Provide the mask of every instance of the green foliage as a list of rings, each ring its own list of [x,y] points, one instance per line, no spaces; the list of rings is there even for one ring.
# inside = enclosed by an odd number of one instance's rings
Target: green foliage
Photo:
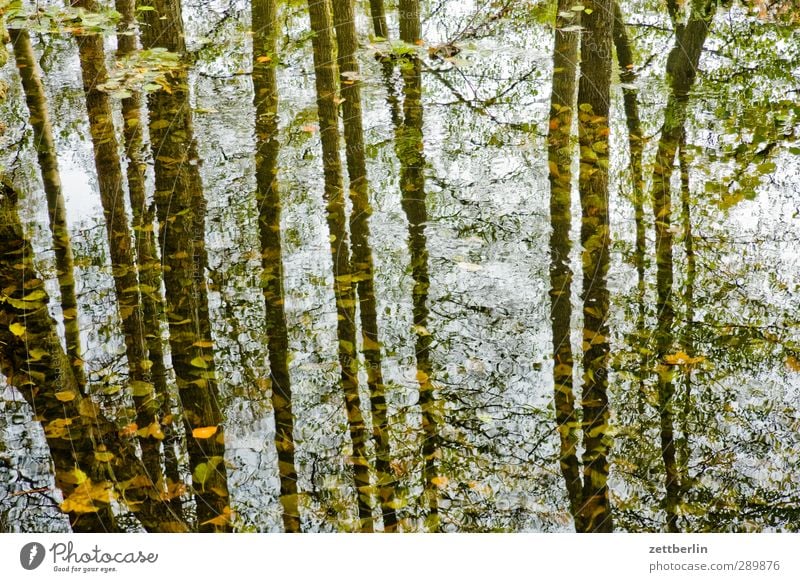
[[[78,35],[101,34],[115,34],[121,15],[114,9],[102,7],[96,12],[90,12],[84,9],[70,6],[43,6],[37,3],[35,11],[29,12],[20,1],[11,1],[6,3],[4,8],[7,19],[7,25],[11,28],[25,28],[32,32],[51,34],[67,34]]]
[[[138,50],[116,62],[115,67],[110,71],[108,80],[103,84],[99,88],[115,98],[129,98],[134,91],[152,92],[162,90],[172,93],[170,74],[183,67],[179,55],[160,47],[150,49]]]

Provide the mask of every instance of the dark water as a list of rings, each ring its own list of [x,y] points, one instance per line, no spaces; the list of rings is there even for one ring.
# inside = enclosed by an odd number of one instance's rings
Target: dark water
[[[134,229],[122,94],[109,90],[123,190],[112,190],[115,211],[125,213],[132,266],[114,264],[100,193],[107,167],[97,169],[74,29],[59,32],[35,19],[9,21],[8,28],[27,28],[43,82],[65,205],[78,308],[77,319],[65,317],[37,141],[18,68],[21,43],[8,44],[0,172],[20,199],[3,207],[6,238],[22,232],[30,241],[24,270],[12,260],[3,262],[3,395],[0,419],[0,523],[4,531],[68,531],[72,529],[282,531],[298,521],[302,531],[384,530],[415,531],[571,531],[577,526],[570,507],[591,508],[577,517],[578,530],[657,531],[795,531],[800,507],[800,328],[797,315],[800,290],[797,130],[800,39],[791,5],[711,8],[696,77],[691,83],[684,118],[666,112],[676,98],[667,58],[693,14],[668,15],[660,3],[636,2],[621,6],[636,75],[623,80],[614,54],[610,87],[607,273],[592,251],[582,257],[582,217],[577,117],[573,136],[570,245],[561,264],[574,281],[557,295],[572,306],[568,319],[575,411],[568,427],[556,416],[554,378],[568,364],[554,353],[553,234],[560,227],[551,214],[551,174],[571,168],[548,165],[556,6],[546,2],[422,2],[420,42],[402,42],[399,20],[415,2],[387,3],[390,43],[375,40],[367,2],[355,4],[359,71],[339,87],[359,86],[363,118],[362,145],[353,145],[339,99],[341,204],[332,204],[323,169],[324,120],[320,116],[307,4],[278,2],[274,50],[255,54],[250,2],[182,2],[187,49],[159,88],[143,98],[145,228]],[[276,73],[277,115],[257,116],[253,62]],[[125,321],[149,300],[164,312],[137,320],[146,363],[134,379]],[[643,154],[641,186],[637,186],[624,92],[637,98]],[[568,487],[560,459],[570,429],[577,437],[578,493]],[[77,321],[86,386],[76,385],[64,322]],[[673,125],[681,138],[664,190],[657,158]],[[357,198],[347,157],[358,149],[365,164],[368,198]],[[272,154],[278,172],[274,198],[266,198],[258,172]],[[102,34],[107,67],[114,72],[117,43],[113,21]],[[141,232],[154,232],[155,268],[142,260]],[[598,395],[581,392],[594,382],[606,400],[595,425],[587,421]],[[128,269],[137,276],[127,303],[114,279]],[[43,360],[56,377],[24,376],[26,366]],[[608,306],[584,301],[586,289],[608,289]],[[258,216],[281,201],[265,239]],[[165,380],[159,390],[154,345],[164,350]],[[608,344],[601,361],[584,362],[584,352]],[[666,191],[672,209],[658,217],[658,192]],[[47,293],[23,306],[35,279]],[[53,422],[66,419],[74,429],[56,432]],[[33,311],[47,333],[33,334]],[[143,277],[157,271],[156,287]],[[637,220],[646,237],[637,243]]]

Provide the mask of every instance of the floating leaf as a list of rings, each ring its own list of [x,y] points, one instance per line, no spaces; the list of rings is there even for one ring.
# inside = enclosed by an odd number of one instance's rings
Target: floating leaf
[[[152,437],[158,440],[163,440],[165,437],[160,424],[156,421],[146,427],[139,430],[135,432],[141,437],[145,438]]]
[[[213,470],[208,463],[199,463],[195,468],[193,474],[193,481],[198,484],[202,487],[205,483],[211,476],[213,472]]]
[[[231,508],[227,506],[223,509],[223,513],[214,518],[210,519],[201,523],[205,525],[209,524],[219,526],[225,526],[229,524],[232,516]]]
[[[431,483],[436,486],[440,488],[444,488],[449,483],[449,479],[447,477],[443,476],[438,476],[431,479]]]
[[[208,368],[208,364],[205,359],[201,356],[196,356],[198,357],[193,358],[190,362],[191,365],[198,368],[204,368],[202,369]]]
[[[192,436],[197,439],[206,439],[212,436],[217,433],[218,427],[216,426],[211,426],[207,427],[202,427],[193,429]]]
[[[17,322],[10,324],[9,329],[13,335],[18,336],[16,337],[21,337],[25,334],[26,330],[25,326]]]
[[[692,357],[684,352],[680,351],[674,354],[665,355],[664,358],[665,363],[671,365],[687,366],[696,364],[705,361],[706,358],[700,356],[696,357]]]
[[[139,425],[133,422],[125,426],[120,429],[119,434],[122,438],[127,438],[131,437],[136,434],[139,429]]]
[[[55,393],[56,399],[62,402],[70,402],[76,398],[76,393],[70,390],[66,390],[68,391],[63,391]]]
[[[96,451],[94,457],[99,462],[109,462],[114,459],[114,454],[110,452],[106,451]]]
[[[148,396],[152,394],[154,389],[154,385],[152,383],[136,380],[130,382],[130,386],[132,393],[134,397],[144,397]]]
[[[46,291],[40,289],[32,292],[22,298],[25,301],[38,301],[47,297]]]

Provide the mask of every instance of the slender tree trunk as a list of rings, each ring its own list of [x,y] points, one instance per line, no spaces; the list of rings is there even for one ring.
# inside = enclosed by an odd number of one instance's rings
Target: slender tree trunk
[[[79,55],[101,201],[106,225],[113,276],[129,369],[129,381],[136,410],[136,422],[139,427],[148,427],[158,422],[159,405],[150,378],[144,323],[139,292],[139,285],[133,254],[132,239],[123,198],[124,192],[122,168],[119,157],[119,147],[113,122],[111,104],[107,94],[97,88],[108,80],[102,36],[98,35],[86,35],[78,39]],[[161,442],[149,433],[140,437],[144,473],[156,489],[167,493],[162,468]],[[148,499],[137,513],[147,531],[159,531],[161,524],[171,521],[166,506],[158,499]],[[91,12],[97,9],[94,0],[77,0],[73,5]]]
[[[369,219],[372,214],[366,165],[361,105],[361,85],[359,67],[355,56],[358,45],[352,0],[333,0],[333,14],[337,41],[347,166],[350,183],[349,188],[352,211],[350,222],[352,241],[351,276],[357,286],[362,334],[362,348],[366,365],[372,417],[372,430],[376,455],[375,466],[384,532],[395,532],[397,527],[394,481],[390,467],[391,457],[385,393],[375,291],[374,265],[370,243]]]
[[[638,279],[638,300],[641,318],[643,318],[645,282],[646,227],[644,221],[644,177],[642,163],[644,140],[641,128],[637,91],[634,86],[636,79],[632,50],[619,3],[614,1],[614,41],[620,73],[620,80],[623,85],[623,96],[628,132],[629,155],[631,164],[634,214],[636,228],[635,251],[635,263]]]
[[[609,109],[612,56],[613,4],[611,0],[593,0],[585,4],[588,13],[583,14],[582,58],[578,97],[579,109],[580,174],[579,183],[582,213],[581,231],[583,275],[583,312],[584,322],[583,345],[583,393],[582,397],[584,448],[583,462],[584,478],[580,522],[585,532],[611,532],[613,527],[607,482],[609,468],[608,455],[610,449],[608,396],[609,332],[607,321],[609,310],[609,294],[607,283],[609,260],[610,233],[608,199],[609,127]]]
[[[639,370],[637,403],[640,412],[644,413],[646,387],[647,351],[645,347],[650,338],[646,324],[646,307],[645,303],[646,283],[645,277],[646,265],[646,231],[644,205],[645,190],[642,160],[644,143],[639,112],[637,91],[634,85],[636,81],[632,49],[625,25],[619,2],[614,2],[614,41],[623,89],[624,107],[628,132],[628,147],[632,177],[632,201],[634,209],[635,235],[634,262],[637,274],[636,303],[637,307],[636,330],[634,335],[635,347],[639,351],[638,366]]]
[[[372,498],[366,449],[367,433],[360,405],[358,385],[358,360],[355,347],[356,330],[355,321],[355,291],[350,270],[350,252],[346,224],[339,133],[336,79],[338,75],[332,36],[333,25],[327,0],[308,0],[311,25],[318,112],[322,145],[328,225],[330,232],[331,250],[338,321],[339,357],[348,423],[353,449],[352,461],[358,498],[358,511],[361,531],[369,532],[373,531]]]
[[[228,531],[230,510],[227,488],[227,472],[224,460],[224,435],[208,311],[208,292],[206,278],[207,257],[205,243],[205,224],[206,204],[199,169],[200,162],[194,137],[187,72],[182,68],[170,72],[170,91],[162,90],[149,96],[150,136],[155,159],[155,200],[160,230],[159,235],[167,297],[166,307],[170,333],[171,357],[183,411],[183,419],[200,531]],[[137,6],[154,9],[141,11],[143,46],[147,49],[160,47],[181,55],[186,54],[180,0],[142,0]]]
[[[278,93],[276,75],[277,6],[275,0],[254,0],[252,4],[254,104],[256,111],[256,161],[257,197],[262,254],[263,280],[271,380],[271,395],[275,421],[275,444],[277,448],[284,530],[294,533],[302,531],[298,503],[297,474],[295,459],[294,424],[291,379],[288,367],[288,335],[284,304],[284,283],[281,238],[281,198],[277,180],[279,147],[278,134]]]
[[[658,362],[658,385],[661,451],[665,469],[665,506],[668,532],[678,532],[678,505],[680,493],[680,482],[675,450],[673,401],[674,391],[674,366],[665,359],[673,349],[674,334],[672,201],[671,183],[676,155],[685,127],[689,95],[694,82],[701,53],[708,31],[708,22],[713,13],[713,6],[709,3],[690,15],[688,23],[677,25],[675,44],[668,57],[667,76],[670,86],[664,121],[655,161],[653,180],[653,201],[656,237],[656,258],[657,270],[656,281],[658,318],[655,335],[656,355]]]
[[[437,484],[440,480],[437,460],[441,458],[440,433],[442,422],[441,402],[437,399],[432,379],[431,348],[433,338],[428,330],[429,309],[427,304],[430,281],[426,231],[428,220],[425,186],[425,161],[423,140],[422,63],[415,55],[402,68],[404,85],[403,122],[396,138],[397,155],[401,165],[400,186],[402,197],[402,206],[409,223],[409,242],[412,276],[414,284],[412,302],[414,328],[417,336],[416,341],[417,377],[419,384],[419,400],[422,416],[423,496],[426,512],[426,530],[434,532],[440,531],[439,496]],[[401,41],[415,45],[420,38],[419,0],[401,0],[399,5]]]
[[[147,204],[146,185],[146,165],[142,127],[143,111],[143,97],[139,91],[131,91],[131,97],[122,98],[123,136],[127,160],[126,176],[131,207],[141,306],[149,365],[150,381],[153,385],[156,399],[161,402],[160,414],[163,419],[171,414],[174,400],[168,388],[161,328],[164,315],[164,301],[162,293],[162,270],[156,247],[155,230],[155,208]],[[135,0],[115,0],[115,8],[121,15],[117,38],[117,57],[121,60],[133,54],[136,49]],[[181,482],[177,449],[183,448],[173,422],[162,425],[163,441],[164,470],[167,486],[173,488]],[[171,494],[166,502],[176,523],[185,522],[180,496]]]
[[[17,211],[17,194],[9,184],[3,182],[0,188],[0,286],[3,290],[3,298],[0,302],[0,368],[10,384],[16,387],[31,407],[44,432],[54,466],[56,486],[60,489],[65,500],[62,506],[74,532],[115,532],[118,527],[111,508],[114,478],[120,474],[116,467],[134,466],[137,461],[132,447],[117,437],[115,427],[100,415],[99,408],[81,393],[68,357],[61,346],[55,324],[48,311],[49,298],[33,264],[33,249],[23,233]]]
[[[43,85],[38,70],[28,31],[23,29],[11,29],[9,31],[30,117],[34,140],[48,206],[48,215],[54,250],[65,330],[66,352],[81,393],[87,394],[87,382],[83,364],[77,302],[75,291],[74,262],[66,218],[66,211],[57,159],[57,153]]]
[[[685,131],[681,138],[678,155],[681,175],[681,211],[682,217],[684,252],[686,259],[686,268],[683,300],[685,307],[685,327],[682,339],[683,351],[691,357],[695,357],[695,347],[693,337],[694,303],[694,290],[696,275],[696,259],[694,247],[692,219],[692,208],[689,175],[689,156],[686,150],[686,136]],[[681,440],[676,444],[678,459],[678,471],[680,483],[680,500],[684,499],[690,485],[689,471],[688,467],[691,454],[690,439],[690,418],[692,410],[692,368],[687,368],[684,372],[683,380],[684,396],[683,409],[681,413]]]
[[[384,4],[383,0],[370,0],[370,12],[373,24],[374,33],[376,37],[388,40],[389,38],[389,34]]]
[[[550,217],[552,230],[550,237],[551,324],[553,344],[553,366],[554,400],[560,443],[560,469],[565,481],[571,516],[578,521],[582,493],[579,461],[577,455],[579,421],[577,417],[573,387],[573,355],[570,337],[572,312],[571,295],[573,276],[570,264],[572,216],[572,164],[574,149],[572,145],[573,114],[576,102],[578,48],[580,36],[577,31],[563,31],[565,27],[575,24],[576,17],[566,18],[562,14],[571,13],[572,0],[559,0],[556,22],[553,62],[553,84],[551,98],[548,149],[550,192]],[[576,531],[582,529],[576,520]]]
[[[34,411],[43,427],[54,465],[56,482],[65,500],[61,507],[68,515],[73,531],[96,532],[117,531],[118,527],[111,506],[112,496],[127,501],[130,508],[152,503],[159,497],[150,483],[136,482],[139,464],[133,443],[118,433],[115,426],[103,417],[98,407],[82,394],[86,386],[79,384],[68,355],[62,350],[54,322],[49,315],[47,293],[33,266],[33,251],[22,230],[17,211],[17,194],[11,186],[3,181],[0,196],[0,286],[5,297],[0,303],[0,334],[8,334],[0,339],[0,367],[10,383],[18,388]],[[5,64],[4,46],[0,54],[0,65]],[[5,39],[6,32],[4,26],[0,30],[0,39]]]

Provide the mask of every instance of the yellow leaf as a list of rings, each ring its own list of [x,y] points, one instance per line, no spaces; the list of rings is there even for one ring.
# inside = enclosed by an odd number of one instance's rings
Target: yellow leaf
[[[36,290],[27,295],[22,298],[25,301],[37,301],[43,299],[47,297],[47,293],[43,290]]]
[[[190,362],[192,366],[205,369],[206,368],[208,368],[208,364],[204,358],[200,356],[196,356],[198,357],[193,358]]]
[[[666,364],[673,365],[686,366],[696,364],[705,361],[705,358],[701,356],[696,357],[692,357],[682,351],[676,352],[678,353],[663,356]]]
[[[800,372],[800,360],[794,356],[791,355],[786,358],[786,364],[789,369],[795,372]]]
[[[216,426],[211,426],[207,427],[196,428],[192,430],[192,436],[197,439],[206,439],[212,436],[217,433],[218,427]]]
[[[228,506],[226,506],[221,514],[214,518],[208,520],[202,523],[202,525],[211,524],[211,525],[224,526],[228,525],[232,516],[232,512]]]
[[[147,438],[151,436],[158,440],[163,440],[165,436],[161,428],[160,424],[156,421],[144,428],[140,429],[135,432],[141,437]]]
[[[55,393],[56,399],[62,402],[68,402],[74,400],[76,397],[76,393],[68,390],[69,391],[63,391]]]
[[[420,325],[415,325],[414,324],[413,329],[416,334],[420,336],[426,337],[431,335],[430,331],[424,326]]]
[[[38,361],[49,354],[49,352],[40,348],[34,348],[28,351],[28,356],[31,361]]]
[[[25,326],[17,322],[10,324],[9,329],[13,335],[18,336],[16,337],[21,337],[25,334],[26,328]]]
[[[272,61],[272,58],[269,56],[261,56],[256,59],[256,61],[259,63],[267,63]]]
[[[201,340],[193,343],[192,346],[196,347],[205,348],[211,348],[213,347],[213,343],[211,341]]]
[[[134,436],[138,430],[138,425],[135,423],[131,423],[123,427],[119,432],[119,437],[126,438]]]
[[[109,462],[114,459],[114,454],[110,452],[105,451],[99,451],[94,453],[95,459],[99,462]]]
[[[431,483],[436,486],[440,488],[443,488],[448,484],[449,480],[447,477],[443,476],[438,476],[431,479]]]
[[[429,379],[429,375],[425,372],[421,370],[418,370],[416,374],[416,378],[419,383],[423,384],[427,383]]]

